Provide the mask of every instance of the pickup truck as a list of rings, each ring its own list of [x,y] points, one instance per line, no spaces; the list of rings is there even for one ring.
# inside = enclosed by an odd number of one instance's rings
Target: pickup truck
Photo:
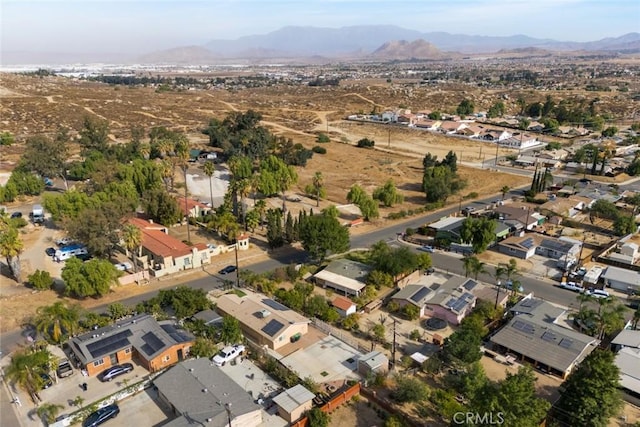
[[[66,359],[61,359],[56,370],[56,375],[57,373],[58,378],[64,378],[73,375],[74,373],[71,363]]]

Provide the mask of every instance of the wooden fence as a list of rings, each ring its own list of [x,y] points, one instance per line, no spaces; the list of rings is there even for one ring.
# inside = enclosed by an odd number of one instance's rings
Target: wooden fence
[[[354,396],[359,395],[361,391],[361,387],[360,383],[357,383],[333,397],[329,402],[320,407],[320,410],[326,413],[330,413],[338,407],[352,399]],[[308,418],[305,417],[292,424],[291,423],[291,427],[307,427],[309,424]]]

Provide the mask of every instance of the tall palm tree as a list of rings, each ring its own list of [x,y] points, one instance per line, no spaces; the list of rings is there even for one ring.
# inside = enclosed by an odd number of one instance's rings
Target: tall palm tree
[[[260,217],[261,230],[262,229],[264,229],[264,216],[266,212],[267,208],[266,201],[263,199],[256,201],[254,204],[254,209],[259,213]]]
[[[501,191],[502,195],[502,200],[504,201],[506,194],[509,193],[509,192],[511,188],[508,186],[506,185],[502,187],[500,191]]]
[[[494,308],[495,309],[497,308],[500,292],[502,285],[501,280],[505,277],[506,271],[506,270],[504,266],[499,264],[500,265],[495,266],[494,269],[494,277],[496,280],[497,289],[496,290],[496,298]]]
[[[174,150],[176,161],[183,173],[184,183],[184,200],[186,216],[187,236],[187,240],[191,245],[190,232],[190,227],[188,205],[188,188],[187,181],[188,161],[190,155],[188,141],[184,135],[179,134],[175,142]]]
[[[321,190],[322,190],[324,181],[322,173],[322,172],[317,171],[319,172],[315,172],[313,179],[312,184],[316,191],[316,199],[317,203],[316,206],[319,207],[320,196]]]
[[[23,251],[24,245],[17,228],[10,224],[7,215],[3,214],[2,218],[0,218],[0,255],[4,257],[11,272],[16,281],[20,282],[21,278],[20,259],[20,255]]]
[[[54,423],[57,416],[60,410],[64,409],[64,406],[58,404],[48,403],[43,403],[37,407],[36,411],[37,415],[45,421],[49,425]]]
[[[17,384],[21,388],[28,392],[34,403],[38,400],[37,391],[41,389],[43,385],[43,381],[36,371],[44,366],[49,366],[52,360],[51,355],[46,349],[41,349],[34,351],[31,348],[16,352],[12,355],[10,365],[6,368],[5,373],[6,378],[13,384]]]
[[[472,272],[473,256],[466,255],[463,259],[463,267],[465,271],[465,277],[468,277],[471,273]]]
[[[215,172],[215,166],[213,162],[208,161],[204,163],[203,167],[203,171],[205,175],[209,177],[210,194],[210,198],[211,206],[213,206],[213,199],[212,182],[212,178]]]
[[[140,255],[141,246],[142,242],[142,233],[140,229],[132,224],[127,223],[122,230],[122,239],[126,248],[130,255],[131,260],[134,267],[134,272],[137,273],[137,264],[136,260]]]
[[[170,160],[164,158],[159,164],[160,173],[166,189],[168,191],[173,189],[173,166]]]
[[[146,143],[141,143],[138,147],[138,153],[145,159],[149,159],[151,148],[150,144]]]
[[[33,321],[36,330],[45,336],[48,341],[58,344],[60,344],[67,335],[71,335],[77,331],[78,327],[78,323],[80,316],[80,308],[76,305],[67,306],[63,303],[59,301],[51,305],[39,307],[36,312],[36,316]]]
[[[479,275],[480,274],[485,273],[487,272],[485,268],[485,263],[480,261],[477,257],[473,256],[472,267],[471,273],[473,274],[475,280],[477,280]]]
[[[251,188],[251,184],[249,178],[244,178],[237,181],[236,190],[237,194],[240,198],[241,215],[242,223],[246,230],[246,211],[245,198],[249,195]]]

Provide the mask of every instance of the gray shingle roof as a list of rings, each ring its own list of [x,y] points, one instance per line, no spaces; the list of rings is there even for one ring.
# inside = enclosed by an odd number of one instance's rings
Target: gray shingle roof
[[[157,322],[153,316],[147,314],[143,314],[119,321],[114,324],[88,332],[70,339],[70,345],[82,363],[85,364],[130,347],[135,348],[145,359],[150,360],[175,344],[191,341],[195,339],[189,332],[174,325],[171,321]]]
[[[153,380],[154,385],[158,387],[158,391],[170,402],[178,413],[184,416],[167,425],[174,427],[186,425],[202,425],[220,427],[228,425],[228,417],[226,404],[231,403],[232,419],[261,409],[246,392],[219,368],[214,365],[206,358],[201,358],[185,361],[173,367]],[[190,424],[189,420],[196,422]]]
[[[299,384],[286,390],[272,399],[276,404],[288,413],[292,413],[297,408],[315,398],[315,394],[308,390],[303,385]]]
[[[597,340],[584,334],[544,321],[544,316],[537,312],[535,315],[523,314],[516,315],[510,322],[491,338],[492,342],[515,352],[542,363],[561,372],[565,372],[575,363],[580,361],[596,348]]]

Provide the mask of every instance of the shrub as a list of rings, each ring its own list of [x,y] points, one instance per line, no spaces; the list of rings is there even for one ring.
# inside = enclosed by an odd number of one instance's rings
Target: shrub
[[[375,144],[375,141],[367,138],[362,138],[364,139],[360,139],[357,143],[357,147],[362,148],[373,148]]]
[[[319,133],[317,137],[316,142],[321,143],[329,143],[330,141],[330,137],[323,133]]]
[[[319,146],[314,146],[312,149],[313,152],[315,153],[322,154],[326,154],[327,151],[326,148]]]
[[[54,280],[49,273],[50,272],[40,270],[36,270],[35,272],[28,277],[28,283],[36,289],[39,290],[48,290],[53,286]]]

